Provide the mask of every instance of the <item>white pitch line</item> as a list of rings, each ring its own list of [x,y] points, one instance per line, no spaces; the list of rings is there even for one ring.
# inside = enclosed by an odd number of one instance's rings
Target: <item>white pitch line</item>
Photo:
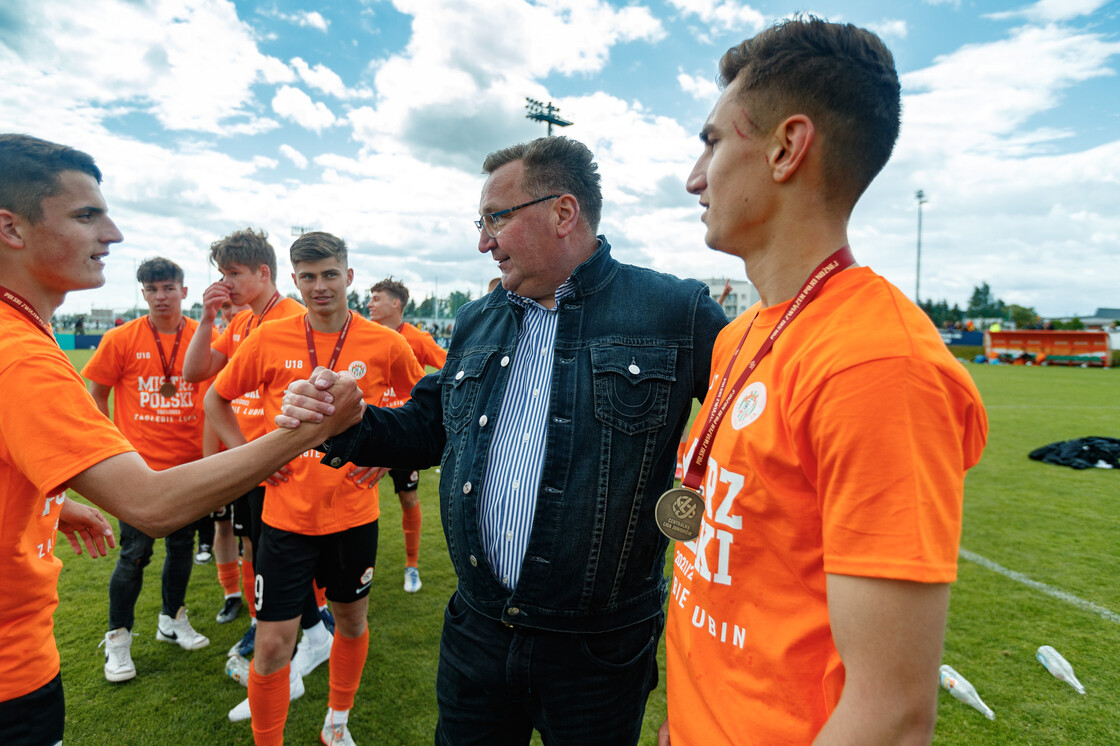
[[[1072,605],[1095,614],[1107,620],[1120,624],[1120,615],[1106,608],[1044,583],[1034,580],[1023,574],[1004,567],[984,557],[967,550],[961,546],[959,553],[961,557],[1057,599],[1064,601]]]

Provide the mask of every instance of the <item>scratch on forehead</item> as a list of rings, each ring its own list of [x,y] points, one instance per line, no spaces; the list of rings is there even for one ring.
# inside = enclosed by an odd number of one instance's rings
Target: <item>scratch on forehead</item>
[[[759,131],[759,127],[754,122],[744,106],[741,105],[737,107],[737,114],[732,123],[735,131],[739,137],[745,139],[747,136],[746,131]]]

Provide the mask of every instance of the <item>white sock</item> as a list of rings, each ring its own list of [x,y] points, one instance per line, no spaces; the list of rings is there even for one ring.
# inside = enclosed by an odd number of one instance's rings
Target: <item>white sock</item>
[[[348,716],[349,710],[341,711],[330,709],[329,708],[327,716],[327,722],[335,728],[342,728],[346,726],[348,721]]]
[[[324,624],[322,620],[312,627],[303,630],[303,634],[310,644],[319,647],[327,643],[332,639]]]
[[[239,598],[242,597],[242,593],[239,590],[238,592],[227,594],[225,595],[225,599],[227,599],[235,597]],[[255,618],[253,621],[255,622]]]

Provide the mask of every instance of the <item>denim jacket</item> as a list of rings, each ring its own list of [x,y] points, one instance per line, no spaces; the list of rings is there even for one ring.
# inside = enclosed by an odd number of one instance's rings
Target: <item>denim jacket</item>
[[[668,541],[655,525],[654,508],[659,496],[672,485],[679,439],[694,400],[702,400],[708,388],[712,345],[727,318],[702,283],[619,263],[610,256],[610,246],[600,237],[600,248],[572,273],[576,291],[559,302],[544,462],[530,537],[518,584],[512,592],[493,575],[480,539],[478,497],[486,472],[490,442],[508,379],[523,311],[500,289],[460,309],[444,368],[418,383],[408,403],[399,409],[367,408],[362,424],[327,443],[324,463],[422,468],[441,463],[441,518],[461,597],[478,612],[507,624],[567,632],[602,632],[638,622],[660,614],[668,590],[663,568]]]

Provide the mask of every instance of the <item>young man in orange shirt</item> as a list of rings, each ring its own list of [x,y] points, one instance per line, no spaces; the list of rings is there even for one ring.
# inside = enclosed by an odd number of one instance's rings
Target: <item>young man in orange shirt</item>
[[[82,371],[98,409],[112,419],[152,469],[162,470],[201,458],[203,414],[201,386],[182,379],[182,352],[196,331],[199,323],[182,315],[182,304],[187,294],[182,268],[167,259],[158,257],[143,261],[136,272],[150,313],[107,332]],[[135,605],[143,585],[143,573],[153,554],[154,539],[122,520],[120,524],[120,554],[109,583],[109,630],[101,643],[105,648],[104,677],[113,683],[133,679],[137,673],[130,654]],[[191,627],[184,604],[192,567],[194,527],[193,523],[166,536],[162,580],[163,604],[156,631],[156,640],[175,643],[187,651],[206,647],[210,641]],[[110,415],[109,396],[114,393],[114,409]]]
[[[314,579],[324,587],[334,607],[336,629],[330,656],[330,704],[320,738],[326,745],[354,743],[346,726],[368,652],[367,600],[375,566],[379,510],[374,467],[335,470],[319,462],[323,454],[310,449],[290,464],[290,476],[267,486],[255,566],[258,625],[256,652],[249,673],[248,694],[255,743],[282,744],[291,686],[290,663],[308,585]],[[344,242],[329,233],[314,232],[301,235],[290,248],[294,279],[307,307],[307,314],[265,323],[241,344],[206,395],[206,416],[225,443],[236,445],[241,436],[231,401],[245,392],[261,389],[266,423],[279,414],[287,384],[305,378],[322,362],[331,370],[349,370],[369,403],[379,404],[387,388],[408,392],[424,373],[404,337],[348,310],[346,291],[353,279]],[[244,702],[229,713],[232,720],[241,719]]]
[[[211,284],[203,293],[200,329],[187,348],[183,371],[188,381],[205,381],[218,374],[240,345],[262,322],[305,313],[305,308],[297,301],[280,295],[275,283],[277,269],[275,252],[265,232],[247,228],[235,231],[210,245],[210,261],[222,274],[221,279]],[[228,653],[247,656],[252,653],[256,629],[255,609],[253,602],[253,549],[259,530],[260,503],[264,495],[264,486],[258,485],[230,505],[215,513],[216,529],[214,552],[219,581],[224,591],[223,604],[216,617],[220,624],[236,619],[242,605],[239,575],[249,602],[250,626],[241,640]],[[259,391],[248,391],[231,404],[245,438],[251,440],[263,435],[265,429]],[[226,305],[248,307],[231,318],[217,339],[213,339],[214,323]],[[239,537],[243,551],[239,572],[237,542]]]
[[[877,36],[865,30],[808,17],[783,22],[726,52],[719,66],[724,90],[702,129],[703,151],[686,184],[700,200],[708,247],[740,257],[762,301],[720,332],[713,351],[711,387],[690,434],[684,483],[703,490],[702,502],[680,492],[666,495],[668,527],[696,512],[698,537],[677,543],[666,635],[668,716],[658,742],[680,746],[739,743],[889,745],[930,743],[936,716],[936,687],[950,588],[956,575],[965,471],[979,461],[988,428],[979,393],[923,312],[887,281],[866,267],[856,267],[848,246],[847,225],[856,201],[889,158],[899,130],[900,89],[891,54]]]
[[[0,485],[4,520],[0,522],[0,576],[6,580],[4,602],[0,607],[0,742],[8,746],[42,746],[63,740],[64,708],[59,656],[53,633],[53,612],[58,603],[57,581],[61,563],[52,549],[60,529],[79,553],[83,542],[91,556],[102,556],[114,542],[111,527],[98,510],[66,498],[67,486],[151,536],[164,536],[250,488],[299,453],[357,422],[364,408],[358,393],[342,386],[335,388],[334,412],[308,433],[274,432],[244,450],[154,472],[95,405],[84,382],[55,341],[48,320],[70,291],[104,285],[103,260],[122,235],[110,218],[99,185],[102,174],[88,154],[26,135],[0,134],[0,390],[19,393],[0,398]]]
[[[407,287],[389,277],[372,286],[370,299],[367,306],[372,320],[398,332],[405,337],[421,365],[442,369],[448,353],[437,344],[432,336],[413,325],[403,321],[403,312],[408,303],[409,293]],[[421,585],[418,563],[422,516],[418,495],[419,471],[408,469],[390,469],[389,473],[402,508],[402,528],[405,540],[406,564],[404,575],[404,591],[411,593],[419,592]],[[400,407],[410,399],[408,393],[389,389],[379,406],[392,408]]]

